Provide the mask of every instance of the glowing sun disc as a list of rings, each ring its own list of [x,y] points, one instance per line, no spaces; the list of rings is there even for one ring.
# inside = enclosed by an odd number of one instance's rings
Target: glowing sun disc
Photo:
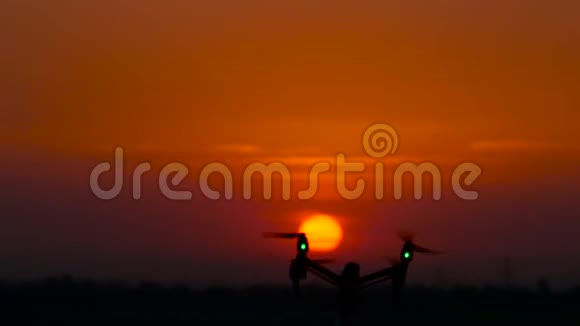
[[[335,249],[341,242],[343,234],[340,224],[332,216],[320,214],[316,214],[309,217],[300,225],[299,232],[307,234],[310,249],[314,251],[329,251]]]

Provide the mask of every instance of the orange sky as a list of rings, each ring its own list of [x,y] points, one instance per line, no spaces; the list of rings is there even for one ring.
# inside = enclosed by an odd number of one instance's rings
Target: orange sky
[[[122,145],[133,164],[149,159],[157,170],[165,163],[178,160],[191,166],[193,182],[202,165],[220,159],[238,172],[246,161],[283,161],[295,168],[342,152],[353,157],[363,157],[361,138],[366,126],[385,121],[397,129],[401,145],[395,160],[434,161],[447,170],[464,161],[477,162],[485,171],[478,184],[486,201],[460,209],[445,201],[437,205],[445,214],[478,216],[481,207],[496,207],[500,213],[520,196],[522,211],[539,211],[531,202],[529,190],[542,185],[552,194],[544,205],[561,217],[580,210],[567,190],[577,191],[580,172],[580,109],[580,5],[572,1],[487,1],[483,3],[450,0],[427,4],[398,4],[382,1],[335,1],[327,3],[299,1],[284,4],[261,1],[104,1],[92,2],[58,1],[10,1],[2,3],[0,75],[0,144],[5,155],[2,178],[15,189],[5,190],[8,207],[27,198],[23,180],[51,204],[43,210],[68,216],[67,202],[80,202],[78,211],[112,213],[113,207],[92,200],[87,187],[89,170],[98,162],[112,159],[114,146]],[[348,222],[360,210],[382,211],[380,204],[339,204],[354,235],[364,237],[367,222]],[[10,209],[4,231],[20,235],[39,220],[19,224],[25,210]],[[200,209],[167,203],[149,203],[153,206],[179,210],[177,216],[217,214],[216,207]],[[2,252],[7,257],[53,239],[60,233],[36,231],[40,239]],[[162,247],[164,236],[151,229],[143,242],[135,241],[134,250]],[[402,210],[400,216],[425,214],[411,203],[394,205]],[[300,203],[290,203],[270,208],[277,213],[301,210]],[[131,222],[111,222],[120,234],[130,238]],[[464,228],[490,227],[483,217],[461,223]],[[94,236],[94,245],[111,236],[106,227]],[[146,209],[126,202],[125,213],[131,215]],[[178,219],[168,223],[167,234],[184,227]],[[67,251],[71,243],[54,244],[55,255]],[[253,218],[255,232],[268,225],[263,219]],[[456,220],[441,221],[448,236]],[[294,227],[298,223],[285,220],[270,227]],[[249,242],[237,256],[249,257],[252,246]],[[176,251],[167,244],[156,257]],[[13,270],[28,270],[17,258]],[[90,224],[71,223],[90,233]],[[309,209],[326,206],[315,202],[305,206]],[[566,220],[564,230],[580,223]],[[226,245],[216,252],[231,253]],[[62,190],[58,202],[55,186]],[[212,227],[228,229],[218,222]],[[473,248],[483,245],[474,239]]]

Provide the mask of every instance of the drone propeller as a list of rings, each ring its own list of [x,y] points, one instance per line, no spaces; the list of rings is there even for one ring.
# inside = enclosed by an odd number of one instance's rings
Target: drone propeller
[[[430,254],[442,254],[442,252],[433,250],[418,246],[414,244],[413,243],[413,248],[415,252]]]
[[[415,234],[402,231],[399,231],[398,233],[398,237],[404,242],[413,242],[414,237],[415,239]]]
[[[398,236],[399,234],[399,238],[415,252],[429,254],[442,254],[442,252],[433,250],[420,246],[416,245],[414,242],[415,235],[416,234],[399,231]]]
[[[305,235],[302,233],[286,233],[270,232],[266,232],[262,234],[264,238],[270,238],[289,239],[293,239],[297,238],[302,235]]]

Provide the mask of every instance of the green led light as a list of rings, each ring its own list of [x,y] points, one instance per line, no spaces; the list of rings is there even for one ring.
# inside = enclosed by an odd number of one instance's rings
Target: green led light
[[[403,256],[404,256],[405,259],[409,259],[411,255],[410,252],[404,252]]]
[[[303,243],[300,245],[300,249],[302,250],[306,250],[306,246],[307,247],[305,243]]]

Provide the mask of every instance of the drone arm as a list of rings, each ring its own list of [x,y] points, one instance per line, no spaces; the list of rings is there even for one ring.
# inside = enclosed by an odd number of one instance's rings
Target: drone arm
[[[306,266],[308,271],[333,285],[338,285],[339,281],[339,275],[319,264],[307,258],[306,262]]]
[[[364,276],[360,278],[359,285],[360,288],[364,288],[372,286],[380,283],[386,281],[392,280],[395,271],[395,267],[393,266]]]

